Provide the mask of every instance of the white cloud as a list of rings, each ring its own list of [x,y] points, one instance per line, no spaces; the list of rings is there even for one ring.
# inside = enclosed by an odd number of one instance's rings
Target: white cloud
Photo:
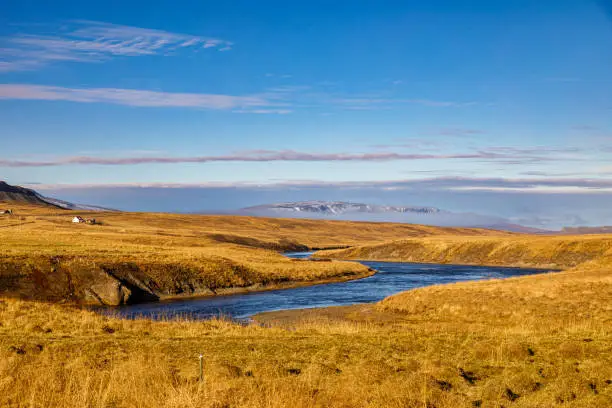
[[[68,101],[86,103],[108,103],[121,105],[145,107],[179,107],[222,110],[227,109],[240,109],[246,113],[255,108],[268,109],[270,113],[288,113],[279,111],[273,112],[270,108],[275,105],[261,96],[256,95],[244,96],[238,96],[219,94],[175,93],[141,90],[110,88],[71,88],[22,84],[0,84],[0,99],[25,100]]]
[[[528,179],[520,178],[489,178],[467,177],[434,177],[397,180],[363,181],[334,181],[310,180],[272,180],[265,182],[242,181],[232,182],[171,183],[119,183],[97,184],[40,184],[32,185],[39,189],[70,188],[84,188],[93,187],[102,188],[125,187],[175,188],[272,188],[280,189],[295,188],[310,188],[357,189],[394,191],[401,190],[430,191],[474,191],[512,193],[561,194],[606,194],[612,192],[612,180],[580,178],[532,178]]]
[[[133,89],[111,88],[75,88],[29,84],[0,84],[0,99],[25,100],[66,101],[88,103],[108,103],[131,106],[152,107],[174,107],[216,109],[230,109],[239,113],[272,114],[288,114],[297,109],[319,108],[362,109],[389,108],[411,103],[424,104],[420,101],[402,99],[354,98],[336,98],[314,92],[307,86],[288,86],[269,88],[259,93],[243,96],[219,94],[177,93]],[[448,107],[467,106],[463,103],[437,102],[429,101],[426,105]],[[461,130],[465,132],[477,132],[473,130]]]
[[[385,152],[353,153],[342,152],[336,153],[308,152],[291,150],[251,150],[216,156],[204,155],[184,157],[167,156],[149,157],[102,157],[74,156],[42,161],[29,161],[0,158],[0,167],[42,167],[72,165],[113,165],[166,164],[193,163],[229,162],[378,162],[430,160],[467,160],[491,163],[491,162],[522,165],[528,163],[559,160],[559,157],[546,156],[547,152],[543,150],[538,156],[537,151],[531,151],[527,154],[510,150],[501,153],[485,150],[457,153],[446,153],[438,152],[434,154]],[[221,109],[227,106],[219,107],[215,105],[215,109]]]
[[[35,69],[48,64],[61,61],[86,62],[101,62],[117,56],[132,57],[151,55],[166,55],[184,49],[189,48],[193,50],[213,48],[223,51],[231,49],[232,43],[224,40],[183,34],[171,33],[166,31],[88,21],[77,21],[69,24],[71,28],[67,30],[56,29],[52,35],[32,34],[20,34],[0,39],[0,44],[4,44],[0,49],[0,72]]]

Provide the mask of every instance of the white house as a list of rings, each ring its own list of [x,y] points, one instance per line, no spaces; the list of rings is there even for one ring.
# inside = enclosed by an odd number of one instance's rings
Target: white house
[[[85,221],[82,217],[78,216],[75,216],[72,220],[73,223],[84,223]]]

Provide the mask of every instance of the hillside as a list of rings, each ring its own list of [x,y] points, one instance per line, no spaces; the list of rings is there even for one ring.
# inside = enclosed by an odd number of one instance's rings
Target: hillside
[[[131,213],[68,212],[46,206],[16,206],[14,216],[0,217],[0,375],[0,406],[143,406],[338,407],[591,407],[608,406],[612,396],[612,338],[610,314],[612,301],[611,256],[609,236],[528,236],[481,230],[426,227],[410,225],[237,217]],[[104,316],[55,303],[117,303],[270,288],[356,278],[372,273],[357,263],[293,261],[278,254],[278,250],[354,245],[351,249],[319,252],[328,255],[361,255],[426,259],[433,261],[555,265],[561,267],[579,266],[563,272],[494,281],[460,283],[419,289],[391,296],[378,304],[304,311],[285,311],[257,317],[260,323],[245,326],[225,321],[176,321],[126,320]],[[70,224],[73,214],[96,217],[103,225]],[[205,383],[198,383],[198,354],[204,354]]]
[[[335,382],[323,389],[331,407],[343,405],[330,395],[350,389],[361,393],[363,397],[375,394],[374,403],[358,406],[394,406],[396,401],[403,401],[396,406],[452,408],[457,407],[612,407],[612,251],[608,250],[605,254],[566,271],[506,279],[456,283],[419,288],[394,295],[376,304],[332,308],[270,312],[255,316],[256,321],[267,326],[289,328],[303,334],[306,328],[317,332],[322,341],[328,331],[336,330],[336,336],[341,337],[341,329],[359,339],[360,358],[351,368],[353,384]],[[337,364],[344,369],[350,363],[330,353],[328,364]],[[376,394],[377,386],[370,383],[378,379],[385,392]],[[563,259],[563,251],[572,247],[561,245],[556,256]],[[360,345],[370,340],[370,346]]]
[[[244,208],[238,211],[238,214],[269,217],[282,217],[304,219],[328,219],[354,221],[403,223],[412,224],[422,224],[434,226],[473,228],[482,228],[524,233],[544,233],[549,231],[514,224],[503,218],[472,213],[457,213],[427,206],[403,206],[383,205],[338,201],[324,201],[316,200],[311,201],[287,202],[261,205]]]
[[[122,320],[67,307],[4,298],[0,302],[0,406],[65,406],[166,407],[318,407],[428,407],[445,408],[468,407],[608,407],[612,401],[612,276],[610,272],[612,257],[607,256],[563,272],[481,282],[466,282],[418,289],[392,296],[378,304],[273,313],[255,318],[263,324],[242,325],[220,320],[204,321],[176,320],[172,321]],[[198,382],[198,354],[204,354],[204,383]],[[280,328],[274,315],[286,316]]]
[[[369,260],[407,262],[481,265],[553,268],[564,269],[574,267],[588,261],[594,260],[612,254],[612,235],[588,235],[572,236],[568,235],[544,236],[515,235],[503,237],[448,236],[428,237],[421,239],[408,239],[358,246],[347,249],[320,251],[315,256],[336,259]]]
[[[278,251],[305,250],[312,248],[339,247],[409,236],[430,236],[442,234],[497,235],[502,233],[485,230],[429,227],[412,225],[259,218],[255,217],[186,215],[139,213],[66,211],[45,206],[16,206],[13,216],[0,216],[0,295],[42,300],[113,305],[188,296],[212,295],[240,291],[257,290],[358,278],[373,273],[361,264],[340,261],[335,262],[294,261],[282,256]],[[102,225],[71,224],[74,215],[93,217]]]
[[[4,203],[6,205],[27,204],[43,206],[56,207],[56,206],[48,202],[39,194],[33,190],[18,186],[12,186],[3,181],[0,181],[0,203]]]
[[[31,205],[43,207],[47,207],[70,210],[99,211],[116,211],[112,209],[89,205],[76,204],[62,200],[44,196],[34,190],[18,186],[10,185],[3,181],[0,181],[0,211],[3,206],[9,208],[16,205]]]

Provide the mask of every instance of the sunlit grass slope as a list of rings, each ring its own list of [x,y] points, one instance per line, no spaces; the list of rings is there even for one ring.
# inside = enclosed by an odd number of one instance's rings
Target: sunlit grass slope
[[[461,283],[420,289],[388,298],[379,304],[303,312],[287,324],[267,328],[216,321],[193,322],[185,321],[162,322],[118,320],[67,307],[6,299],[0,305],[0,406],[65,407],[375,407],[607,407],[612,405],[612,273],[596,268],[485,282]],[[198,354],[205,354],[205,383],[198,383]]]
[[[440,234],[493,235],[502,233],[477,229],[443,228],[397,224],[365,223],[241,217],[109,212],[105,213],[89,213],[61,210],[56,208],[20,205],[14,208],[14,216],[0,216],[0,294],[41,300],[89,303],[118,304],[178,296],[224,293],[228,290],[243,289],[251,290],[288,285],[361,277],[371,273],[365,266],[350,262],[319,262],[290,260],[278,253],[284,250],[305,250],[311,247],[326,247],[343,246],[409,236],[428,236]],[[101,225],[71,224],[71,218],[79,214],[86,218],[95,217]],[[12,207],[8,204],[0,204],[0,208]]]
[[[321,277],[337,264],[342,274],[353,265],[330,262],[288,261],[270,248],[305,245],[322,247],[359,244],[381,241],[408,236],[423,237],[408,240],[413,247],[393,243],[397,252],[388,253],[389,244],[362,247],[386,249],[375,256],[433,262],[492,263],[557,266],[567,271],[502,280],[434,286],[398,294],[377,304],[268,314],[256,318],[273,326],[242,325],[221,321],[178,321],[118,320],[68,306],[7,298],[0,299],[0,406],[5,407],[347,407],[439,407],[612,407],[612,255],[607,237],[534,237],[469,230],[457,231],[411,226],[412,236],[401,226],[353,223],[327,223],[230,217],[208,217],[153,214],[95,214],[106,224],[101,226],[70,225],[71,212],[52,214],[33,208],[29,214],[0,220],[1,266],[16,262],[33,285],[43,286],[62,276],[72,276],[70,288],[78,288],[75,275],[62,275],[65,262],[72,270],[95,271],[108,264],[137,266],[121,270],[125,278],[143,273],[157,283],[178,276],[186,283],[185,271],[202,274],[204,261],[247,269],[232,275],[227,267],[212,268],[208,278],[233,280],[246,275],[253,281],[283,273],[290,279]],[[198,354],[204,354],[205,383],[198,383]],[[17,277],[4,274],[3,286]],[[47,261],[48,270],[36,265]],[[426,249],[413,246],[420,240]]]
[[[320,251],[317,256],[328,258],[391,261],[436,263],[535,267],[564,269],[571,267],[612,254],[612,235],[583,235],[573,236],[569,235],[549,236],[515,235],[511,236],[438,236],[415,239],[407,239],[357,246],[347,249]]]

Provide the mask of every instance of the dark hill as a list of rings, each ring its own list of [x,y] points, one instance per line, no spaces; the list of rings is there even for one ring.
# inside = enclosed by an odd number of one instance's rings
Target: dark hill
[[[9,204],[27,204],[43,206],[61,209],[70,210],[99,211],[118,211],[116,210],[97,206],[81,204],[76,204],[58,199],[44,196],[33,190],[23,187],[10,185],[4,181],[0,181],[0,201]]]
[[[46,201],[45,199],[34,190],[18,186],[12,186],[3,181],[0,181],[0,201],[11,203],[41,205],[59,208],[59,207]]]

